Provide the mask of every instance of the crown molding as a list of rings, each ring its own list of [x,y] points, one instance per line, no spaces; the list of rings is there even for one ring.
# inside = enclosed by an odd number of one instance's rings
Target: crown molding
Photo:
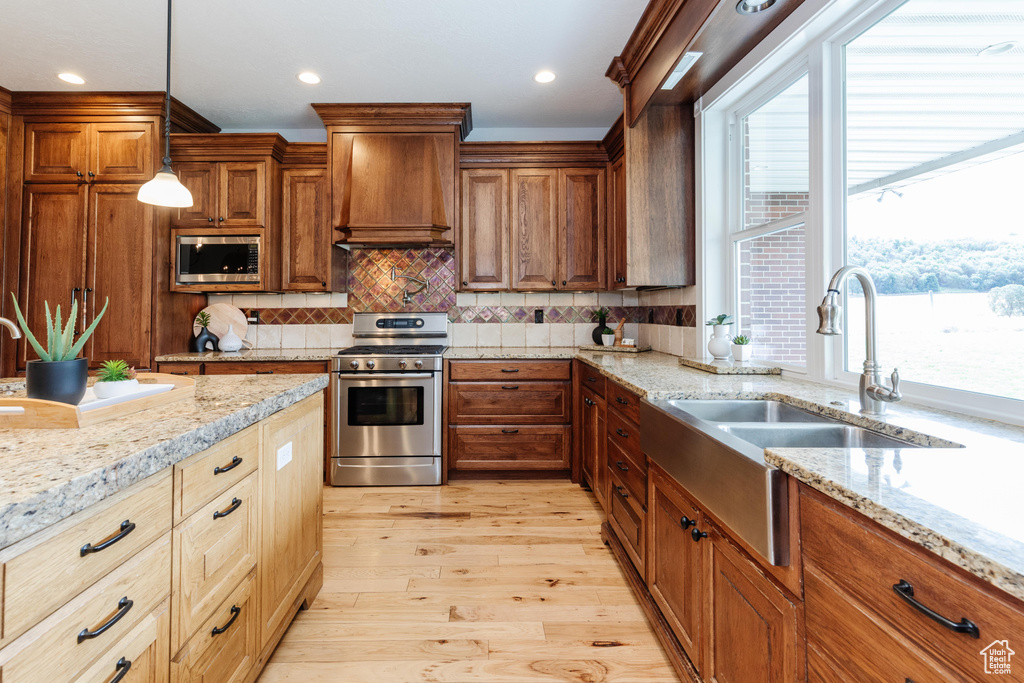
[[[456,127],[462,141],[472,131],[471,103],[365,103],[359,104],[337,103],[313,103],[311,105],[326,126],[342,128],[368,128],[379,127],[394,130],[397,126],[450,128]]]
[[[464,142],[459,147],[460,167],[467,168],[493,166],[514,167],[552,167],[576,165],[602,165],[608,162],[608,156],[600,141],[559,141],[557,142]]]
[[[278,133],[222,133],[218,134],[171,134],[171,150],[175,160],[207,161],[222,160],[233,157],[272,157],[278,161],[282,160],[289,143]]]
[[[161,91],[141,92],[93,92],[71,93],[60,91],[22,91],[12,93],[11,114],[23,116],[156,116],[163,117],[165,110],[165,93]],[[217,133],[220,128],[172,96],[171,101],[171,123],[184,131],[199,133]]]
[[[282,164],[290,166],[308,166],[327,167],[328,160],[327,143],[294,143],[288,142],[285,148],[281,160]]]

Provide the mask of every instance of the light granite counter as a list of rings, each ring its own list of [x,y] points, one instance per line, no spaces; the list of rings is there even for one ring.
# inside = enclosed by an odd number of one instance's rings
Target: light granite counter
[[[456,360],[503,359],[573,359],[576,355],[578,350],[574,347],[458,347],[450,346],[444,353],[444,358]]]
[[[263,362],[327,361],[336,354],[338,349],[326,348],[268,348],[266,349],[246,349],[236,352],[207,351],[203,352],[186,352],[159,356],[154,359],[159,363],[178,362],[213,362],[230,361]]]
[[[882,449],[768,449],[765,455],[766,462],[1016,597],[1024,600],[1024,498],[1019,491],[1024,480],[1024,428],[903,402],[890,405],[885,417],[860,416],[857,392],[778,375],[714,375],[680,365],[678,357],[657,353],[625,356],[621,354],[580,352],[576,357],[617,382],[650,399],[775,399],[930,448]]]
[[[80,429],[53,430],[41,429],[0,429],[0,548],[8,546],[118,492],[327,387],[328,374],[309,375],[229,375],[196,377],[195,397]],[[5,388],[23,390],[24,385],[15,381],[3,381]]]

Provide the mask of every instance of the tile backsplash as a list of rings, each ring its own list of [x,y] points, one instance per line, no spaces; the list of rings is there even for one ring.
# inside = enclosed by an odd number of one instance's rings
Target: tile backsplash
[[[455,293],[456,269],[453,252],[442,249],[353,249],[347,294],[262,294],[208,295],[209,303],[230,303],[246,312],[259,311],[260,325],[250,325],[247,338],[259,348],[340,348],[352,344],[352,317],[355,312],[446,311],[451,322],[449,343],[458,346],[571,346],[592,344],[591,333],[596,325],[594,309],[608,307],[611,326],[625,319],[624,334],[658,350],[680,355],[696,341],[695,308],[686,289],[649,292],[555,293]],[[403,305],[403,291],[420,289],[417,282],[400,277],[407,274],[427,282],[423,290],[413,294],[411,304]],[[535,323],[536,311],[542,311],[543,323]]]

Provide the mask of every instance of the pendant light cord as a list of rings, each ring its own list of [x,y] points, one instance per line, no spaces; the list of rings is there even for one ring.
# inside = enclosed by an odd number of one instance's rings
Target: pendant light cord
[[[171,159],[170,154],[171,107],[171,33],[172,11],[172,0],[168,0],[167,5],[167,38],[166,71],[165,108],[165,154],[162,160],[163,166],[170,170]]]

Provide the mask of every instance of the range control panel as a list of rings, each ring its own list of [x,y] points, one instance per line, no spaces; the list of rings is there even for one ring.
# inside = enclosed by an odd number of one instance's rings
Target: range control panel
[[[415,329],[423,327],[424,323],[423,318],[387,318],[376,320],[375,325],[378,329]]]

